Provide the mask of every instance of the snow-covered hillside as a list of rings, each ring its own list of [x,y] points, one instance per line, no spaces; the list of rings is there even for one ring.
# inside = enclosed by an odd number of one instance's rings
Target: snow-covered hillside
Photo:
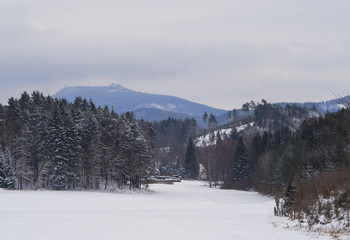
[[[271,223],[278,218],[272,215],[274,202],[271,198],[263,197],[253,192],[212,189],[205,186],[203,182],[191,181],[184,181],[173,185],[151,185],[152,193],[122,194],[95,192],[54,191],[0,191],[0,229],[1,239],[12,240],[39,240],[43,239],[58,240],[66,239],[75,240],[117,239],[140,240],[180,240],[194,239],[209,240],[217,239],[224,240],[254,240],[258,239],[275,240],[295,240],[312,239],[311,235],[282,228],[277,228]],[[327,239],[325,236],[317,239]]]
[[[217,140],[217,136],[218,132],[219,134],[222,140],[223,139],[226,137],[230,137],[231,136],[232,128],[228,128],[224,129],[220,129],[212,132],[210,132],[195,139],[196,148],[197,147],[205,147],[211,145],[215,145]],[[236,127],[236,131],[239,132],[244,130],[254,125],[254,122],[251,123],[245,124],[244,124],[240,126]]]

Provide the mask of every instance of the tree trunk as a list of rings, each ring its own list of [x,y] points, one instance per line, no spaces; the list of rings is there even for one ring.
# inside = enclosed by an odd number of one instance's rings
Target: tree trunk
[[[105,177],[105,189],[107,189],[108,181],[108,175],[106,172]]]

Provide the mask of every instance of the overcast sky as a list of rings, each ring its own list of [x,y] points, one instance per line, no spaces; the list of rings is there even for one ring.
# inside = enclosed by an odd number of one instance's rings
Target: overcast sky
[[[38,90],[45,94],[53,94],[65,86],[106,85],[117,83],[134,90],[146,92],[173,95],[219,108],[228,109],[239,107],[246,101],[265,99],[270,102],[285,101],[318,101],[333,98],[333,94],[344,94],[350,91],[350,0],[174,0],[94,0],[22,0],[0,0],[0,101],[5,103],[10,96],[19,97],[21,92]]]

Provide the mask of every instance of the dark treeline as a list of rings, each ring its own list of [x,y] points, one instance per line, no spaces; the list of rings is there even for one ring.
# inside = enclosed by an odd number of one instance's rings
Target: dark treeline
[[[197,125],[196,120],[192,118],[188,118],[183,120],[180,119],[168,118],[169,119],[157,122],[148,123],[143,120],[139,121],[139,125],[144,129],[151,127],[154,131],[152,141],[155,147],[155,158],[157,162],[160,174],[167,175],[179,175],[186,176],[185,165],[185,152],[190,138],[195,139],[197,132]],[[187,174],[192,175],[191,172]]]
[[[197,124],[195,119],[191,118],[188,118],[184,120],[179,119],[169,118],[169,119],[162,121],[152,123],[152,127],[155,132],[153,139],[156,146],[161,147],[165,147],[179,145],[186,145],[190,137],[195,137],[196,135]]]
[[[0,188],[33,189],[41,188],[58,190],[82,188],[106,188],[110,185],[119,186],[129,184],[130,188],[139,187],[143,179],[153,173],[154,167],[152,144],[150,139],[153,132],[145,127],[143,130],[139,128],[134,115],[128,112],[119,116],[112,110],[95,106],[93,102],[77,97],[73,103],[44,96],[38,92],[34,92],[30,95],[24,92],[19,99],[10,98],[6,106],[0,105]]]

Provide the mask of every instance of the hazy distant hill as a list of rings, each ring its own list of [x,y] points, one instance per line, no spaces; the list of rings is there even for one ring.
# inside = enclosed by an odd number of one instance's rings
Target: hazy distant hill
[[[325,114],[327,111],[332,112],[336,112],[345,107],[341,104],[345,98],[348,102],[350,99],[350,94],[349,96],[345,96],[341,98],[329,100],[328,101],[316,102],[306,102],[302,103],[298,102],[283,102],[277,103],[275,104],[279,105],[284,108],[288,105],[292,106],[293,105],[306,108],[311,109],[315,106],[319,114]],[[219,122],[219,125],[225,124],[227,120],[227,113],[222,114],[216,117],[218,122]],[[243,109],[237,109],[237,111],[238,115],[242,115],[244,114],[242,110]]]
[[[289,103],[291,102],[285,103],[286,102],[279,103],[277,103],[283,107],[284,107],[288,104],[291,105],[295,104],[298,106],[304,107],[310,109],[314,106],[315,106],[318,112],[322,114],[326,113],[327,111],[332,112],[336,112],[345,106],[341,105],[342,99],[333,99],[331,100],[319,102],[314,102],[296,103]],[[349,97],[345,97],[343,98],[347,98]]]
[[[162,120],[171,117],[185,119],[183,118],[190,117],[201,118],[204,112],[211,113],[218,115],[225,113],[225,110],[217,109],[201,104],[195,103],[187,100],[172,96],[165,95],[151,94],[130,90],[118,84],[113,84],[109,86],[89,87],[84,86],[80,87],[66,87],[55,94],[54,97],[67,99],[69,101],[73,101],[78,96],[89,99],[91,98],[97,106],[106,106],[113,107],[117,113],[122,113],[128,111],[133,111],[139,119],[143,118],[146,120]]]

